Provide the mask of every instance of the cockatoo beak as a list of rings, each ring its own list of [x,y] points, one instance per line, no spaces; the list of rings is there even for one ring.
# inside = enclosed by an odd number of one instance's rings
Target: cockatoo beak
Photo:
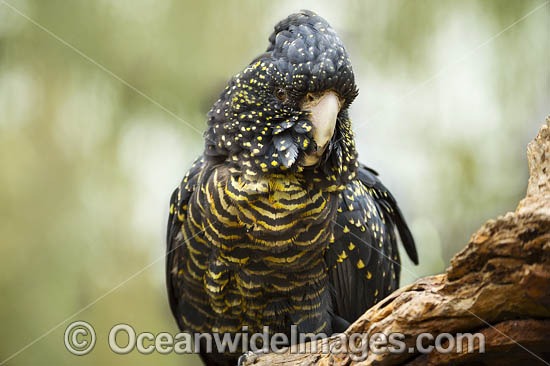
[[[303,165],[308,166],[314,165],[319,161],[334,133],[338,115],[342,105],[342,99],[333,91],[328,91],[311,101],[306,102],[302,105],[302,109],[310,112],[310,120],[313,125],[312,135],[317,146],[317,150],[311,154],[306,156]]]

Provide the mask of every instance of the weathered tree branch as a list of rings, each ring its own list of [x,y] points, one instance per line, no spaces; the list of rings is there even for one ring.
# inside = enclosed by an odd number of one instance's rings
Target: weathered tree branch
[[[516,210],[494,220],[489,220],[472,236],[467,246],[451,260],[450,266],[445,273],[420,279],[414,283],[398,290],[370,309],[351,326],[345,333],[388,334],[398,332],[403,334],[407,349],[414,347],[418,334],[426,332],[434,334],[467,332],[472,333],[481,332],[485,337],[485,353],[467,353],[467,346],[460,352],[444,353],[433,352],[426,354],[404,352],[400,354],[385,352],[375,354],[371,352],[364,360],[351,351],[339,354],[323,352],[319,342],[318,352],[301,354],[289,350],[283,354],[268,354],[248,356],[243,365],[410,365],[516,365],[520,362],[530,365],[543,365],[550,360],[550,254],[550,119],[548,118],[538,135],[528,146],[530,177],[526,196],[519,204]],[[333,337],[328,340],[331,345],[337,340]]]

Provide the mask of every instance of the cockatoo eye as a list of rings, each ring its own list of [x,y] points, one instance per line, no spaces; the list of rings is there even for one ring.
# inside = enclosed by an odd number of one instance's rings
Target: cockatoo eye
[[[285,102],[287,98],[287,94],[285,90],[286,89],[281,88],[277,88],[275,91],[275,95],[280,101]]]

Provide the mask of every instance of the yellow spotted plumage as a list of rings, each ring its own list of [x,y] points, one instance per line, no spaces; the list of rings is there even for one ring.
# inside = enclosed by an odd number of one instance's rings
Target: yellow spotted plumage
[[[206,333],[240,333],[245,325],[250,333],[261,332],[268,325],[270,334],[280,332],[288,334],[292,324],[302,333],[321,332],[328,334],[342,331],[363,312],[397,287],[399,278],[399,259],[397,249],[397,230],[410,257],[416,262],[417,258],[414,242],[396,202],[372,170],[358,163],[348,108],[357,94],[351,63],[337,34],[324,19],[307,10],[288,17],[276,26],[267,51],[231,79],[209,113],[204,152],[192,165],[170,200],[167,240],[166,278],[171,309],[182,331]],[[307,167],[303,162],[318,150],[309,111],[300,109],[300,102],[308,92],[319,93],[329,90],[343,100],[331,141],[321,150],[319,163]],[[240,354],[207,355],[201,347],[202,358],[208,365],[233,365]]]

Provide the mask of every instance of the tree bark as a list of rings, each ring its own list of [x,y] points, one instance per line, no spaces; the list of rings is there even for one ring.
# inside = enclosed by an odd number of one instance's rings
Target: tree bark
[[[467,246],[452,259],[445,273],[420,279],[414,283],[398,290],[371,308],[348,328],[345,334],[360,333],[371,335],[382,333],[386,335],[397,332],[403,334],[406,348],[404,353],[392,353],[387,349],[382,352],[369,352],[365,358],[360,350],[348,349],[344,352],[323,352],[322,341],[317,341],[317,351],[299,354],[295,346],[282,354],[251,354],[244,360],[243,365],[378,365],[516,365],[520,362],[526,365],[550,365],[550,135],[550,119],[549,117],[527,149],[530,175],[526,197],[519,204],[515,211],[487,222],[472,236]],[[465,343],[462,351],[457,353],[457,344],[442,343],[453,352],[420,353],[416,346],[417,337],[422,333],[431,333],[434,337],[442,333],[481,333],[485,339],[485,353],[479,353],[479,342],[474,343],[476,350],[469,353]],[[339,343],[336,336],[324,341],[333,346]],[[425,340],[424,345],[435,344]]]

